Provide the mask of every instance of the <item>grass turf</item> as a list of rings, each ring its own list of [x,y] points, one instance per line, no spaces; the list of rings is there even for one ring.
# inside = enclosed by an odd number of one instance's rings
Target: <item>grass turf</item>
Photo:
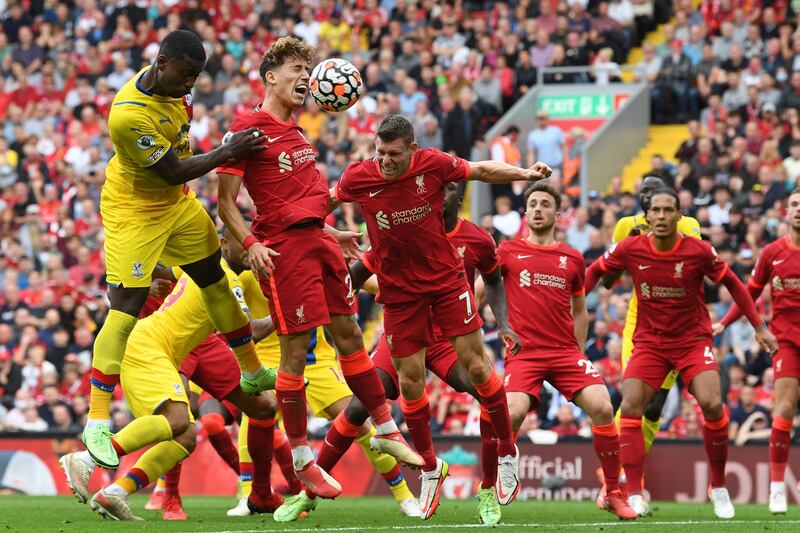
[[[174,531],[193,532],[276,531],[341,532],[414,530],[449,531],[484,529],[478,522],[475,501],[444,501],[435,516],[427,522],[402,516],[391,498],[342,499],[334,502],[323,501],[309,517],[290,524],[277,524],[267,515],[231,519],[224,514],[235,502],[233,498],[213,497],[185,497],[183,506],[190,518],[185,522],[166,522],[161,520],[160,512],[143,510],[146,496],[133,497],[134,512],[147,520],[139,523],[106,521],[71,497],[35,497],[11,495],[0,497],[0,531],[55,532]],[[800,510],[791,509],[786,517],[773,517],[764,506],[738,505],[736,520],[726,522],[714,520],[711,504],[694,505],[657,502],[653,504],[653,516],[633,522],[620,522],[611,514],[598,510],[592,502],[518,501],[503,509],[503,520],[495,531],[521,532],[536,529],[542,531],[592,531],[671,532],[690,528],[696,531],[752,532],[757,531],[800,531]]]

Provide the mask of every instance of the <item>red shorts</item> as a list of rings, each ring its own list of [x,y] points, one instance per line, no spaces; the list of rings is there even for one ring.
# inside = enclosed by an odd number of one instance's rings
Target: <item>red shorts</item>
[[[235,357],[225,341],[216,334],[212,334],[192,351],[181,364],[180,371],[214,398],[220,401],[233,392],[239,384],[240,376],[240,370]]]
[[[711,338],[698,341],[693,345],[675,348],[669,348],[662,346],[643,346],[639,343],[634,345],[633,352],[624,371],[623,380],[633,378],[641,380],[654,389],[659,390],[667,374],[674,369],[678,371],[684,383],[689,386],[694,378],[703,371],[719,371],[712,348]]]
[[[461,287],[445,292],[421,296],[418,300],[396,304],[384,304],[384,328],[389,346],[393,357],[403,357],[412,355],[424,347],[432,345],[436,340],[434,333],[434,325],[439,327],[443,337],[448,338],[464,335],[479,329],[483,324],[478,312],[474,297],[465,278]]]
[[[571,401],[577,393],[588,386],[597,384],[604,385],[602,377],[585,355],[574,348],[573,350],[557,353],[520,353],[506,358],[504,377],[504,384],[506,392],[519,392],[527,394],[539,401],[543,382],[547,381],[557,389],[567,400]]]
[[[200,396],[198,400],[198,407],[208,400],[215,400],[220,402],[222,406],[226,409],[234,420],[238,419],[240,411],[238,407],[229,401],[224,399],[216,398],[208,392],[204,390]]]
[[[448,383],[448,376],[453,367],[458,363],[457,355],[452,345],[448,340],[436,342],[426,348],[425,366],[445,383]],[[398,374],[391,361],[392,357],[384,333],[381,337],[371,355],[376,368],[384,370],[390,377],[394,383],[395,389],[399,392]]]
[[[773,358],[772,362],[775,379],[782,378],[796,378],[800,379],[800,346],[791,342],[779,339],[779,349]]]
[[[278,334],[286,334],[303,332],[330,322],[330,315],[350,315],[354,313],[354,296],[350,282],[350,275],[340,246],[335,239],[317,225],[304,228],[287,230],[270,240],[268,246],[282,255],[273,258],[275,268],[268,280],[262,280],[261,287],[269,302],[270,311]]]

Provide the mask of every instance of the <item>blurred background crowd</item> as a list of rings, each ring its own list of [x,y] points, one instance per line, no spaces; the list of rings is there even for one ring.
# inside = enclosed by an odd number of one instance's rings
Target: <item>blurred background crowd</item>
[[[364,75],[365,95],[350,111],[336,115],[323,113],[310,101],[295,117],[318,151],[318,169],[333,183],[348,163],[372,155],[375,127],[387,113],[402,113],[413,122],[419,144],[474,159],[493,158],[524,166],[535,157],[559,169],[570,156],[564,134],[540,114],[537,128],[524,140],[513,125],[498,139],[484,136],[504,111],[537,82],[537,70],[546,66],[591,66],[587,74],[545,74],[544,83],[612,83],[620,80],[619,67],[647,32],[664,23],[665,44],[647,44],[634,76],[651,84],[654,121],[688,122],[686,140],[677,152],[654,157],[651,172],[679,190],[682,210],[700,221],[704,235],[744,280],[763,246],[787,232],[782,201],[800,176],[800,36],[796,29],[796,1],[780,0],[572,0],[462,1],[358,0],[354,2],[249,0],[69,1],[0,1],[0,399],[0,431],[78,431],[86,415],[92,343],[108,311],[104,291],[103,230],[98,207],[105,166],[113,152],[105,121],[115,91],[156,56],[161,38],[179,27],[197,32],[204,42],[209,60],[193,91],[194,113],[190,135],[196,153],[217,147],[235,114],[259,102],[264,92],[257,72],[262,53],[278,36],[297,35],[317,47],[319,59],[337,55],[352,61]],[[749,324],[739,321],[716,341],[715,349],[723,368],[723,386],[732,416],[732,437],[768,427],[773,381],[769,357],[759,351]],[[588,209],[580,208],[557,171],[554,185],[565,192],[557,236],[593,261],[607,249],[618,218],[639,212],[637,194],[623,191],[621,178],[612,179],[607,190],[590,192]],[[586,349],[618,402],[620,341],[631,285],[625,278],[616,288],[590,294],[591,326]],[[478,407],[470,397],[450,391],[432,378],[430,384],[436,432],[477,434]],[[523,227],[523,182],[493,189],[495,209],[476,220],[499,241],[518,238]],[[522,431],[548,429],[565,436],[588,431],[585,414],[550,390],[538,410],[529,416]],[[701,436],[698,411],[683,389],[675,388],[665,409],[663,435],[678,438]],[[216,210],[217,177],[212,173],[190,184],[213,216]],[[486,348],[501,372],[503,358],[490,309],[484,308]],[[362,324],[374,335],[380,332],[379,309],[362,295]],[[720,318],[732,302],[724,289],[707,288],[709,309]],[[337,213],[337,224],[357,230],[362,222],[357,212]],[[118,429],[129,419],[119,390],[113,420]],[[242,209],[251,209],[251,201],[242,193]],[[769,317],[768,299],[761,311]]]

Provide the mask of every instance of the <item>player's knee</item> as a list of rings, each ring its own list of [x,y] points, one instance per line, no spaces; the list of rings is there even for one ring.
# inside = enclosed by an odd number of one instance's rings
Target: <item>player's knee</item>
[[[604,402],[600,402],[596,405],[592,406],[591,419],[594,425],[605,425],[611,423],[613,420],[614,412],[610,401],[606,401]]]
[[[643,414],[643,409],[640,402],[627,398],[623,395],[623,399],[620,407],[621,415],[625,417],[632,418],[641,418]]]
[[[417,378],[412,375],[402,375],[399,379],[399,383],[402,395],[406,398],[418,398],[424,393],[424,377],[419,377]]]
[[[482,356],[472,357],[465,366],[471,382],[481,384],[486,382],[490,376],[490,369]]]
[[[188,405],[182,402],[172,401],[167,401],[161,407],[160,412],[167,420],[170,426],[173,436],[181,435],[187,430],[190,424],[190,421]]]
[[[721,398],[717,397],[708,398],[697,399],[705,418],[709,420],[717,420],[723,416],[723,404]]]
[[[340,353],[347,355],[352,354],[363,348],[363,339],[361,330],[356,320],[354,315],[341,317],[333,323],[332,332],[335,343]]]
[[[189,454],[193,452],[196,446],[197,434],[196,424],[192,423],[187,426],[187,427],[183,433],[174,438],[174,440],[184,447]]]
[[[275,403],[271,399],[266,396],[258,396],[252,397],[243,410],[248,417],[259,420],[266,420],[275,419],[276,411]]]
[[[796,405],[789,401],[784,399],[781,399],[776,401],[773,411],[773,416],[778,416],[782,418],[789,419],[793,419],[796,408]]]
[[[345,418],[352,423],[357,424],[361,423],[362,424],[366,421],[369,416],[365,407],[357,398],[353,397],[345,409]]]

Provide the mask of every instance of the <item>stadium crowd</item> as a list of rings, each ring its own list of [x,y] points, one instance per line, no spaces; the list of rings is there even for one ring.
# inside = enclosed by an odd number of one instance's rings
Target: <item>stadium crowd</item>
[[[294,34],[317,46],[320,58],[338,54],[354,63],[364,75],[366,93],[352,110],[338,115],[324,114],[310,99],[296,119],[318,151],[318,167],[333,183],[349,162],[371,156],[374,129],[385,114],[400,113],[412,119],[420,146],[440,148],[466,158],[481,154],[525,164],[524,153],[483,135],[499,116],[535,83],[538,67],[621,64],[645,33],[675,14],[675,24],[665,26],[667,43],[657,48],[645,43],[645,58],[635,75],[653,85],[654,118],[666,121],[664,109],[676,108],[678,120],[689,118],[687,139],[676,153],[654,158],[651,172],[679,190],[683,211],[699,220],[703,233],[741,278],[746,278],[762,247],[787,232],[781,202],[800,176],[800,70],[795,72],[800,46],[788,3],[704,1],[696,11],[690,1],[605,1],[429,2],[363,0],[352,3],[253,0],[126,2],[85,0],[73,2],[0,2],[4,16],[0,38],[0,376],[0,431],[79,431],[86,415],[93,339],[107,313],[102,249],[103,233],[98,206],[105,165],[112,154],[105,119],[115,90],[154,58],[161,37],[177,28],[192,29],[202,37],[210,60],[194,87],[191,135],[196,153],[218,145],[234,115],[260,101],[262,88],[256,68],[266,47],[280,35]],[[747,423],[747,432],[768,427],[773,382],[769,357],[759,352],[751,327],[742,319],[715,342],[735,435],[754,412],[762,415]],[[614,178],[607,191],[591,191],[587,210],[565,193],[558,237],[583,253],[589,264],[609,247],[617,219],[638,212],[636,195],[622,192],[622,179]],[[631,288],[627,277],[615,289],[598,291],[590,297],[592,318],[586,350],[619,402],[621,335]],[[470,396],[451,392],[433,378],[429,384],[435,429],[445,434],[478,434],[478,405]],[[553,391],[521,430],[549,429],[561,435],[588,433],[586,415]],[[515,238],[521,229],[523,183],[495,189],[496,210],[479,221],[498,240]],[[676,389],[666,405],[663,434],[678,438],[701,436],[699,412],[687,395]],[[564,136],[548,129],[546,116],[540,116],[537,131],[520,143],[556,169],[564,162]],[[216,176],[212,173],[190,184],[212,214],[216,211]],[[486,348],[502,370],[502,353],[490,309],[484,306]],[[616,73],[606,65],[591,76],[550,75],[546,82],[614,81]],[[732,303],[727,291],[708,287],[709,310],[719,319]],[[116,429],[128,422],[123,396],[118,394],[113,416]],[[359,230],[359,213],[338,212],[336,224]],[[379,310],[363,295],[361,320],[376,319]],[[253,206],[244,192],[239,200],[245,211]]]

